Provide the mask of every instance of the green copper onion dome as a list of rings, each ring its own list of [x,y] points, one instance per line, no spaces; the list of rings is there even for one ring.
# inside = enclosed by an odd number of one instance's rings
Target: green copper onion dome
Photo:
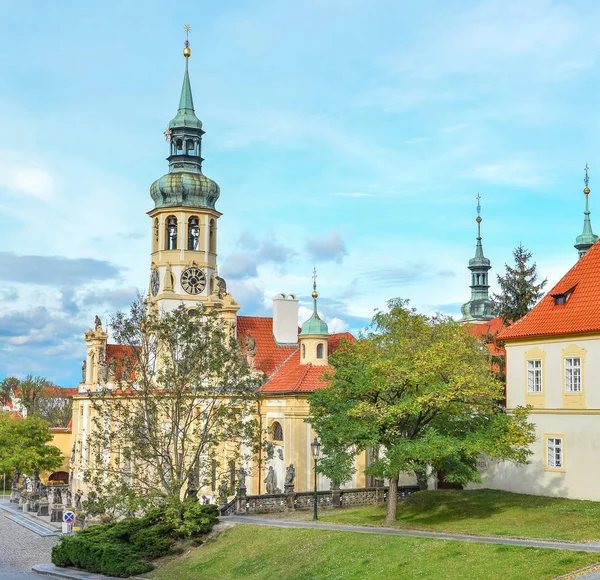
[[[316,290],[316,268],[313,275],[313,291],[312,296],[314,304],[313,309],[313,313],[310,318],[303,323],[300,336],[307,335],[328,335],[329,333],[327,324],[319,316],[317,310],[317,299],[319,295]]]
[[[192,53],[187,39],[184,47],[185,71],[177,115],[170,121],[164,135],[170,144],[169,167],[168,173],[157,180],[150,186],[150,193],[156,208],[182,206],[200,208],[214,209],[220,193],[219,184],[202,174],[202,164],[201,147],[203,134],[202,123],[195,114],[188,68],[188,60]]]

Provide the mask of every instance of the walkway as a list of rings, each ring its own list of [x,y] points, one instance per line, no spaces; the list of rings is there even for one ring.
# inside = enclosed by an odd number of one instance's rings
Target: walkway
[[[493,544],[497,544],[576,551],[581,551],[600,554],[600,542],[581,543],[554,541],[478,536],[429,532],[403,529],[320,523],[320,522],[273,519],[267,517],[245,516],[229,516],[220,518],[220,520],[233,523],[249,524],[283,528],[311,528],[337,531],[389,535],[408,536],[446,540],[453,540]]]
[[[51,557],[51,550],[58,540],[55,535],[43,537],[20,524],[10,519],[10,515],[0,510],[0,580],[40,580],[40,576],[31,571],[33,565],[49,562]]]

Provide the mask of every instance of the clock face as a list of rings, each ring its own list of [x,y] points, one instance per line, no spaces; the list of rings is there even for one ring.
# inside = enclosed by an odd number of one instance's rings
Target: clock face
[[[202,292],[206,285],[206,275],[200,268],[194,267],[189,267],[182,272],[181,277],[181,284],[184,290],[189,294],[196,295]]]
[[[160,282],[159,273],[158,269],[154,269],[151,274],[151,280],[150,278],[152,296],[156,296],[158,294],[160,287]]]

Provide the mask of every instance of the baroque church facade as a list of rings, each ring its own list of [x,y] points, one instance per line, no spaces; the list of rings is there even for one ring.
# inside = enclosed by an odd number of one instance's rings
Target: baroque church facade
[[[308,397],[315,390],[327,386],[321,377],[328,368],[328,357],[339,345],[341,340],[356,340],[350,333],[330,334],[327,325],[318,314],[318,295],[315,282],[313,286],[313,314],[298,328],[298,300],[294,294],[281,294],[273,299],[273,317],[239,316],[240,307],[218,273],[218,222],[222,214],[215,208],[221,192],[218,184],[203,174],[202,139],[204,134],[202,123],[195,113],[188,67],[191,50],[187,41],[184,50],[185,70],[178,110],[165,132],[169,148],[168,172],[151,184],[150,193],[155,206],[148,212],[151,222],[151,257],[148,292],[149,305],[168,312],[183,304],[189,311],[218,309],[229,329],[243,347],[248,365],[263,378],[256,414],[262,426],[262,436],[272,444],[273,456],[261,465],[228,466],[226,456],[218,473],[226,473],[232,482],[238,468],[244,467],[248,494],[265,493],[265,476],[272,467],[271,483],[282,490],[287,466],[294,465],[296,472],[296,491],[312,490],[314,473],[310,445],[316,434],[305,420],[309,412]],[[84,475],[90,463],[90,434],[94,426],[92,397],[103,387],[114,389],[118,382],[113,369],[127,356],[127,347],[108,343],[108,336],[97,317],[95,327],[85,334],[87,353],[77,394],[73,401],[71,476],[73,489],[86,490]],[[357,458],[355,476],[345,487],[365,487],[369,482],[364,473],[367,457],[363,454]],[[200,492],[216,500],[219,483],[213,478]],[[329,481],[320,475],[319,489],[329,489]]]

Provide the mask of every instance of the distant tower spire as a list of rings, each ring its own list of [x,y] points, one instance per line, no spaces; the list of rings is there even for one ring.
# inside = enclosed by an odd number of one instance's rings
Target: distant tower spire
[[[584,222],[582,234],[577,237],[575,247],[578,251],[580,259],[585,254],[598,239],[598,236],[593,233],[590,217],[589,204],[589,196],[590,192],[589,183],[589,167],[586,161],[586,165],[584,169],[585,172],[583,193],[585,194],[585,201]]]
[[[481,233],[481,195],[478,193],[476,198],[477,202],[477,215],[476,219],[477,227],[476,249],[474,258],[470,260],[468,268],[471,272],[471,299],[461,307],[462,317],[461,322],[482,322],[490,320],[494,318],[491,302],[489,298],[489,292],[488,273],[491,268],[490,260],[484,256]]]

